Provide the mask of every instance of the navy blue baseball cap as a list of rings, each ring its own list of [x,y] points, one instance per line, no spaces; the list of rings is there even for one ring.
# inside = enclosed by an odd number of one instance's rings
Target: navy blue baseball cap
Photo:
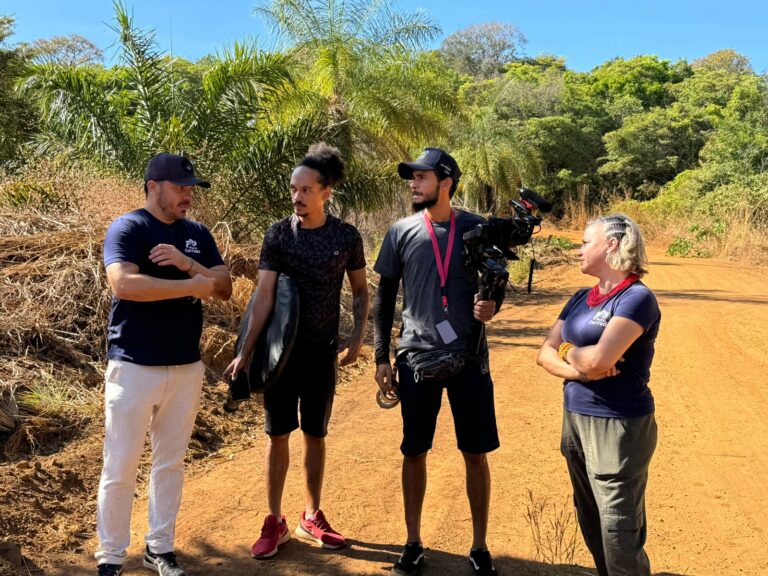
[[[427,147],[417,159],[413,162],[403,162],[398,165],[398,173],[401,178],[408,180],[413,179],[413,170],[435,171],[440,179],[450,177],[457,183],[461,175],[461,172],[456,161],[453,157],[443,150],[438,148]]]
[[[156,181],[169,181],[180,186],[199,186],[205,188],[210,188],[210,183],[196,177],[194,167],[190,160],[184,156],[167,153],[161,153],[152,157],[149,161],[146,168],[144,178],[145,183],[151,180]]]

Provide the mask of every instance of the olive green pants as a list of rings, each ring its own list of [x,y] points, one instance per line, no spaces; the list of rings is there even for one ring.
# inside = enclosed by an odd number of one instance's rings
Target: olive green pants
[[[650,576],[650,563],[644,548],[647,532],[645,512],[645,494],[649,465],[657,443],[657,429],[654,414],[633,418],[606,418],[581,415],[564,410],[561,451],[567,462],[579,524],[587,546],[593,556],[599,576]]]

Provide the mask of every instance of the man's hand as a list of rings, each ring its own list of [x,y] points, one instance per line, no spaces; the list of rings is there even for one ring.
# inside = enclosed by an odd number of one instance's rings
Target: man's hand
[[[194,260],[180,252],[175,246],[168,244],[158,244],[150,250],[149,258],[152,262],[160,266],[166,266],[173,265],[183,272],[189,272],[194,265]]]
[[[191,291],[193,296],[202,300],[208,299],[213,296],[216,290],[215,279],[207,277],[201,274],[199,274],[186,281],[191,283]]]
[[[473,315],[475,319],[481,322],[486,322],[492,319],[496,310],[496,302],[492,300],[479,300],[479,294],[475,294],[475,302],[473,310]]]
[[[392,367],[389,363],[385,364],[378,364],[376,370],[375,379],[382,392],[387,393],[393,393],[397,391],[393,384]]]
[[[347,351],[343,358],[340,359],[339,366],[347,366],[355,363],[359,355],[362,344],[362,339],[358,339],[351,337],[342,343],[339,349],[339,355],[345,350]]]
[[[246,368],[250,359],[249,357],[244,357],[238,354],[231,362],[224,371],[224,377],[232,381],[236,379],[239,373]]]

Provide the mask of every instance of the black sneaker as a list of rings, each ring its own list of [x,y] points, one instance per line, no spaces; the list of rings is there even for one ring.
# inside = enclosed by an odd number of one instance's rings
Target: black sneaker
[[[148,546],[146,546],[143,562],[143,566],[156,571],[161,576],[186,576],[185,572],[179,565],[176,559],[176,555],[173,551],[161,554],[156,554],[151,552]]]
[[[492,562],[490,553],[487,549],[479,548],[475,548],[470,551],[469,557],[469,561],[476,576],[493,576],[497,574],[496,570]]]
[[[122,565],[102,563],[98,565],[98,576],[121,576],[123,573],[123,567]]]
[[[424,562],[424,549],[420,542],[411,542],[406,544],[404,550],[399,559],[393,567],[391,573],[397,576],[416,576],[420,571]]]

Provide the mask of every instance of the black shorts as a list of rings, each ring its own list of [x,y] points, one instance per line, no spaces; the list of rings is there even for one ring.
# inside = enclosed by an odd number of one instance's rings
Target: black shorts
[[[465,453],[479,454],[491,452],[500,446],[496,422],[492,379],[489,373],[485,373],[478,362],[468,362],[459,374],[439,383],[414,382],[413,371],[401,359],[397,364],[403,426],[403,439],[400,451],[406,456],[418,456],[432,449],[437,417],[441,407],[443,388],[447,389],[453,418],[458,448]]]
[[[297,344],[283,372],[277,381],[264,391],[265,430],[268,435],[277,436],[287,434],[299,428],[299,411],[301,430],[309,436],[321,438],[326,436],[333,403],[337,378],[337,343],[330,344]]]

